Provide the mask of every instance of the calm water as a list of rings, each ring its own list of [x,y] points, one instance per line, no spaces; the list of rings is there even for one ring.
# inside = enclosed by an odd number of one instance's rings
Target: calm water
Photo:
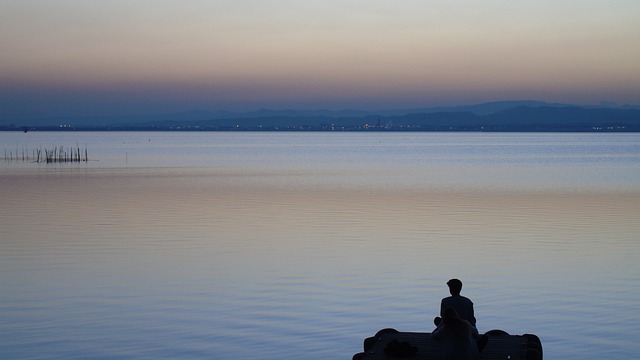
[[[546,359],[637,358],[640,353],[640,264],[640,134],[502,134],[456,133],[369,134],[299,133],[7,133],[0,133],[0,155],[39,147],[86,146],[92,162],[77,164],[40,164],[0,160],[0,358],[13,359],[191,358],[196,359],[348,359],[362,349],[362,340],[387,326],[403,331],[430,331],[449,277],[459,277],[466,283],[462,293],[475,300],[479,331],[502,329],[512,334],[535,333],[542,339]]]

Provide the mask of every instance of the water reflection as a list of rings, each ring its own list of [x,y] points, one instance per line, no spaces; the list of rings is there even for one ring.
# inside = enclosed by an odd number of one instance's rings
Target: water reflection
[[[554,358],[586,358],[631,357],[638,351],[633,335],[640,332],[635,300],[639,294],[638,245],[640,193],[631,191],[590,191],[561,188],[502,189],[499,185],[487,188],[424,185],[411,165],[385,175],[378,166],[351,168],[342,170],[302,166],[261,172],[261,167],[198,167],[49,169],[3,172],[0,176],[0,292],[3,300],[0,306],[0,342],[4,353],[16,358],[46,358],[54,354],[60,358],[175,357],[233,359],[246,357],[278,359],[306,356],[312,358],[343,358],[361,350],[362,339],[387,326],[407,331],[429,331],[445,291],[444,282],[453,276],[465,280],[465,294],[474,300],[480,331],[498,328],[515,334],[529,332],[540,335],[547,356]],[[474,168],[464,168],[460,173],[474,175]],[[443,178],[454,177],[443,169]]]

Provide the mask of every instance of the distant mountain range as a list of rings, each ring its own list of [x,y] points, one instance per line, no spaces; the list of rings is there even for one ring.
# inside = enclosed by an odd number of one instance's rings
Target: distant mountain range
[[[531,101],[501,101],[473,105],[375,111],[351,110],[276,110],[264,109],[248,112],[210,111],[201,110],[169,114],[43,118],[24,120],[0,118],[0,130],[141,130],[174,131],[381,131],[617,131],[640,132],[640,106],[582,106]]]

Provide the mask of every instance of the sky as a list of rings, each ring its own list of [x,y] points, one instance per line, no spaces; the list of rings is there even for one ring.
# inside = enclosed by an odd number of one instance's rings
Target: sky
[[[640,0],[538,0],[534,1],[492,0],[77,0],[0,0],[0,118],[162,113],[197,109],[247,111],[263,108],[346,109],[387,109],[472,104],[490,101],[526,99],[579,104],[640,104]]]

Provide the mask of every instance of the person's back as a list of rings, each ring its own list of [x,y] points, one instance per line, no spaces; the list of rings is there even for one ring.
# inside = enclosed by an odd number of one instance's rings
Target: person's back
[[[459,295],[453,295],[445,298],[441,302],[441,316],[443,316],[444,309],[449,307],[454,309],[458,313],[459,317],[463,319],[468,321],[471,325],[476,326],[476,320],[475,318],[473,304],[471,300],[463,296]]]

